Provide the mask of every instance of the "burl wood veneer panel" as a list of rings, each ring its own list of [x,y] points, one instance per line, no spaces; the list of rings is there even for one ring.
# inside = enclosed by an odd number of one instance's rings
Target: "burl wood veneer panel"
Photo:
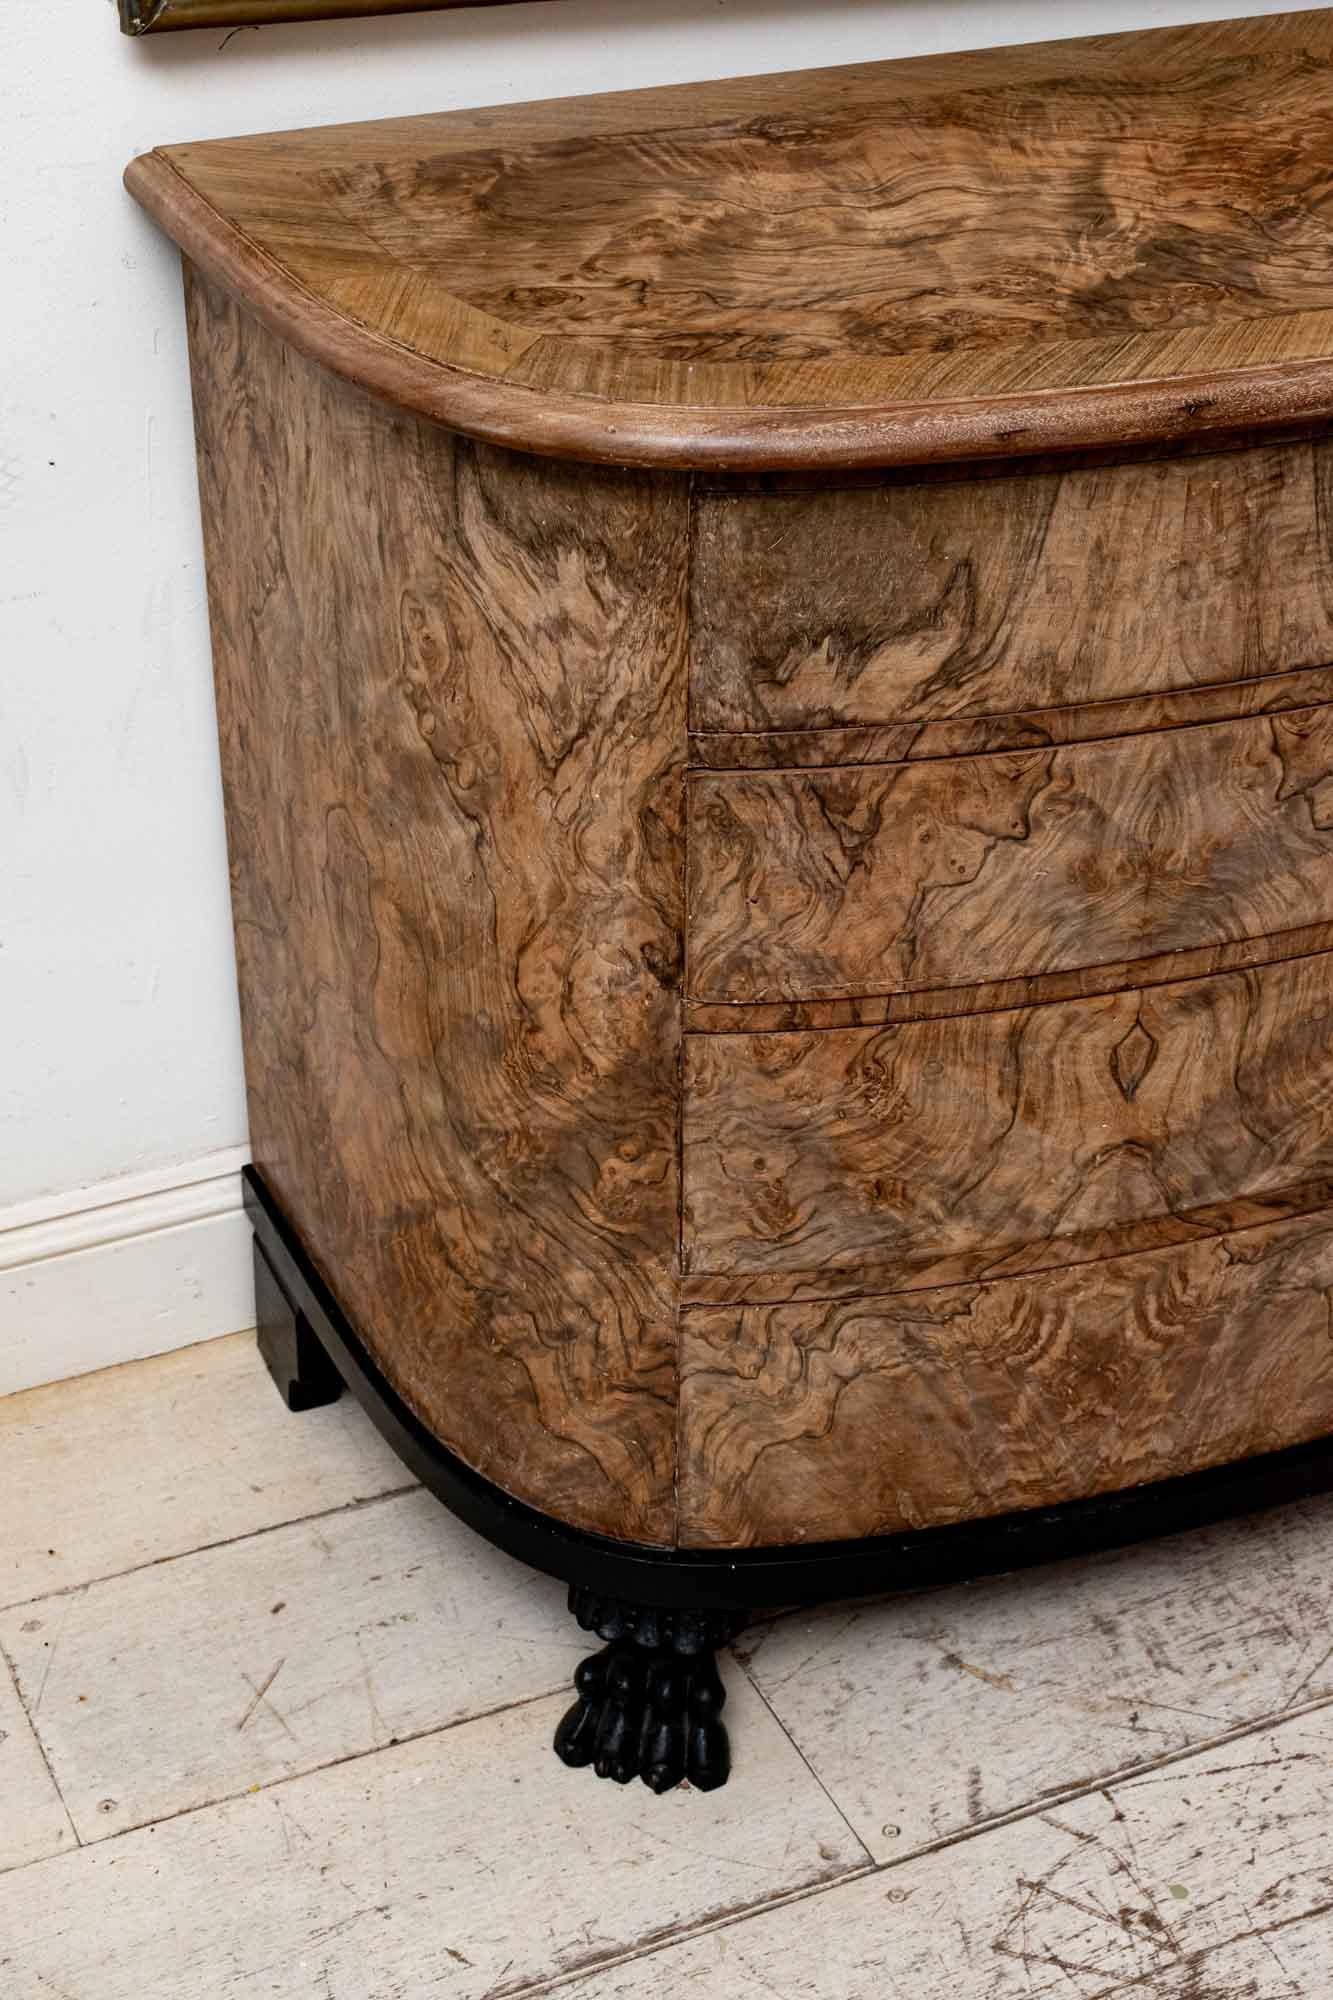
[[[955,483],[881,484],[783,494],[716,492],[698,497],[693,538],[691,724],[699,733],[783,730],[981,717],[1243,679],[1333,661],[1333,443],[1321,441],[1141,464],[1106,465]]]
[[[767,1300],[879,1289],[1095,1259],[1173,1223],[1185,1234],[1203,1210],[1333,1176],[1333,953],[1244,972],[1069,1002],[865,1030],[686,1037],[682,1249],[691,1298],[712,1277],[715,1297]]]
[[[1333,1214],[1323,1211],[1155,1252],[1013,1280],[838,1302],[692,1309],[683,1314],[680,1495],[683,1543],[701,1548],[808,1541],[891,1532],[1048,1504],[1184,1473],[1319,1437],[1333,1431]]]
[[[1136,990],[1333,951],[1333,920],[1253,938],[1031,977],[831,999],[738,1005],[724,1002],[686,1002],[684,1018],[687,1029],[706,1034],[760,1034],[817,1029],[878,1026],[1031,1006]]]
[[[1023,710],[1001,715],[800,730],[727,733],[690,732],[690,766],[703,770],[822,768],[848,764],[916,761],[1076,743],[1314,706],[1333,699],[1333,664],[1240,680],[1212,682],[1193,688],[1101,701]]]
[[[499,1486],[579,1527],[665,1544],[673,1537],[680,802],[685,690],[685,494],[678,484],[510,456],[389,410],[291,353],[224,297],[194,280],[189,307],[254,1158],[391,1383],[439,1439]]]
[[[1328,919],[1333,858],[1333,705],[1039,751],[916,763],[791,772],[695,773],[689,783],[689,987],[695,1000],[735,1002],[818,999],[1026,977],[1260,936]]]

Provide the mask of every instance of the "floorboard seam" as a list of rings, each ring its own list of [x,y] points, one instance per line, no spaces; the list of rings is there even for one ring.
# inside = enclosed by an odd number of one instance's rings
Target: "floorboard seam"
[[[566,1694],[567,1680],[553,1687],[430,1727],[408,1731],[385,1742],[349,1752],[273,1777],[265,1782],[222,1793],[122,1827],[111,1834],[78,1842],[82,1848],[108,1848],[127,1837],[248,1798],[262,1796],[323,1772],[372,1759],[399,1748],[458,1730]],[[25,1866],[39,1866],[59,1855],[40,1857]],[[78,1840],[78,1834],[71,1815],[71,1825]]]
[[[127,1577],[266,1536],[286,1529],[361,1511],[420,1490],[420,1482],[414,1480],[375,1494],[360,1496],[334,1506],[264,1524],[253,1529],[154,1557],[82,1580],[71,1582],[33,1596],[0,1602],[0,1614],[36,1606]]]
[[[754,1918],[825,1894],[883,1872],[873,1864],[857,1864],[839,1873],[703,1919],[693,1925],[687,1921],[669,1934],[651,1937],[557,1974],[536,1974],[533,1979],[508,1986],[492,1986],[480,2000],[539,2000],[539,1996],[562,1989],[715,1932],[739,1927]]]
[[[1159,1772],[1191,1761],[1266,1730],[1280,1728],[1333,1707],[1333,1691],[1304,1704],[1249,1720],[1227,1730],[1135,1765],[1124,1767],[1046,1794],[1028,1804],[941,1835],[906,1852],[875,1865],[875,1872],[886,1872],[916,1860],[936,1854],[980,1836],[1009,1827],[1087,1797],[1135,1784]]]
[[[1062,1806],[1133,1783],[1160,1770],[1189,1762],[1228,1744],[1302,1719],[1333,1706],[1332,1692],[1315,1701],[1241,1725],[1231,1731],[1138,1766],[1047,1795],[1027,1805],[945,1835],[885,1861],[854,1867],[839,1875],[682,1928],[667,1937],[654,1938],[578,1968],[511,1988],[494,1988],[483,2000],[534,2000],[592,1977],[716,1932],[740,1927],[756,1918],[795,1902],[812,1900],[859,1881],[891,1873],[904,1866],[1001,1831]],[[817,1779],[842,1817],[842,1809]],[[847,1822],[863,1850],[864,1843]]]
[[[1082,1780],[1071,1786],[1050,1791],[1017,1808],[947,1832],[886,1860],[876,1861],[844,1808],[829,1789],[758,1686],[749,1670],[737,1659],[736,1664],[866,1858],[865,1866],[852,1873],[882,1873],[1115,1786],[1134,1782],[1269,1729],[1277,1728],[1333,1707],[1333,1690],[1287,1709],[1265,1713],[1173,1751]],[[285,1786],[321,1772],[374,1757],[407,1744],[428,1739],[566,1694],[567,1682],[439,1724],[281,1774],[260,1785],[217,1794],[123,1828],[98,1840],[81,1839],[38,1729],[25,1701],[13,1661],[1,1645],[0,1654],[79,1846],[107,1846],[134,1833]],[[22,1866],[40,1866],[59,1855],[38,1858]],[[90,1586],[73,1586],[60,1597]]]
[[[736,1666],[746,1679],[758,1699],[796,1755],[814,1783],[846,1827],[868,1865],[874,1866],[874,1856],[839,1802],[833,1795],[783,1721],[766,1697],[746,1664],[733,1654]]]
[[[24,1698],[16,1666],[4,1648],[0,1645],[0,1661],[8,1675],[21,1712],[27,1724],[55,1794],[59,1801],[76,1848],[84,1846],[41,1734]],[[38,1864],[34,1862],[17,1864],[17,1869],[1,1868],[0,1873],[17,1872],[24,1867]],[[40,1859],[55,1859],[71,1850],[60,1849],[50,1856],[37,1857]]]

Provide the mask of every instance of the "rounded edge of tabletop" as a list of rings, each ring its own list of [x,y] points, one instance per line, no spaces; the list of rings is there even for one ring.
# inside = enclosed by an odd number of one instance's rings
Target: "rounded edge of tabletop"
[[[948,399],[789,406],[691,406],[617,401],[543,390],[433,359],[358,320],[305,285],[195,190],[162,150],[133,158],[124,174],[126,188],[196,267],[301,353],[385,402],[482,441],[539,456],[666,471],[830,473],[1152,447],[1333,420],[1333,355],[1187,375]]]

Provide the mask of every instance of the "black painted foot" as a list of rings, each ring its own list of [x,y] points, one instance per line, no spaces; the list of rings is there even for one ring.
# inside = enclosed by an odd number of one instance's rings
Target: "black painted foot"
[[[292,1306],[256,1238],[253,1245],[257,1318],[257,1344],[271,1376],[289,1410],[298,1413],[336,1402],[342,1391],[342,1380],[303,1314]]]
[[[574,1677],[578,1699],[557,1726],[554,1747],[561,1760],[572,1767],[592,1766],[598,1776],[623,1784],[637,1777],[659,1795],[686,1780],[698,1790],[713,1790],[726,1783],[730,1769],[729,1742],[721,1716],[725,1695],[714,1652],[734,1638],[744,1622],[742,1614],[668,1611],[634,1607],[571,1585],[568,1605],[583,1629],[593,1631],[609,1643],[579,1664]]]

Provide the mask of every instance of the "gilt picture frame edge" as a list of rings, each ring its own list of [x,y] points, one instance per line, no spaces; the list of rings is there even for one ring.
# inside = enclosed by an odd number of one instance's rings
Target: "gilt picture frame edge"
[[[512,0],[118,0],[120,23],[123,33],[134,38],[155,32],[268,25],[277,23],[363,17],[510,4]]]

